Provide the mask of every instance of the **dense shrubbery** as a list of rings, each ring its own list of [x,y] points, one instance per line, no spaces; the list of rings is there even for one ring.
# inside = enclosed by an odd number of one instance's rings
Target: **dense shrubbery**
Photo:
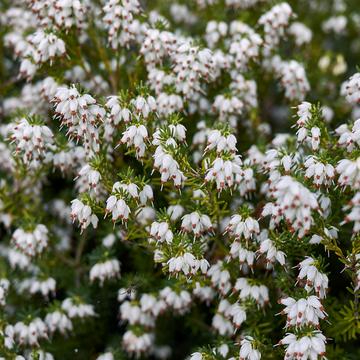
[[[21,0],[1,2],[0,123],[0,273],[0,359],[89,359],[110,360],[127,358],[218,359],[358,359],[360,331],[359,309],[360,267],[360,74],[358,70],[360,48],[360,7],[357,1],[298,0],[287,3],[252,0],[141,1],[135,0]]]

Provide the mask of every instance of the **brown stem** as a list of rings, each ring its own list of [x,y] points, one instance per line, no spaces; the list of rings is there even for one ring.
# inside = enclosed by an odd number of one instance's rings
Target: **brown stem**
[[[359,300],[359,290],[357,290],[356,292],[355,290],[354,299],[354,316],[356,320],[359,320],[358,308]]]
[[[86,237],[84,232],[80,237],[80,238],[76,251],[75,261],[75,265],[80,265],[80,262],[82,253],[85,243]],[[80,273],[82,270],[79,266],[75,271],[75,283],[76,287],[79,287],[80,285]]]
[[[101,90],[105,95],[107,92],[95,79],[95,78],[91,72],[87,70],[86,66],[85,65],[81,55],[76,47],[74,47],[74,52],[76,53],[81,66],[89,78],[94,82],[95,86]]]
[[[208,252],[209,259],[211,258],[216,248],[217,242],[220,236],[220,218],[218,213],[216,213],[217,225],[216,234],[216,238],[211,248],[209,254]],[[211,191],[207,182],[206,186],[210,201],[210,206],[213,210],[214,207],[214,204]]]
[[[74,261],[71,260],[67,258],[60,252],[56,250],[55,251],[55,255],[62,261],[68,265],[73,266],[75,265]]]
[[[355,239],[354,239],[352,255],[351,259],[352,265],[351,267],[354,286],[354,288],[356,283],[357,277],[357,266],[356,268],[357,262],[356,254],[357,252],[357,246],[356,242],[359,242],[359,238]],[[359,320],[358,306],[359,302],[359,290],[354,290],[354,316],[356,320]]]

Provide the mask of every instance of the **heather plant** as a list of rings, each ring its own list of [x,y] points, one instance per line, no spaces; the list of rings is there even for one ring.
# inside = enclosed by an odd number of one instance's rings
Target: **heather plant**
[[[279,359],[294,360],[359,359],[360,330],[359,309],[360,271],[360,80],[360,7],[356,0],[293,0],[286,2],[263,0],[108,0],[4,0],[0,5],[0,271],[0,359],[29,360],[93,359],[104,360],[138,359],[241,360]]]

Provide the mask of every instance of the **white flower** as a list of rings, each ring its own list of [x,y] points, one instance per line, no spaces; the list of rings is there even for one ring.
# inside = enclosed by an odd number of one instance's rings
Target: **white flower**
[[[323,307],[317,296],[311,295],[306,298],[302,298],[297,301],[290,297],[279,300],[277,302],[287,306],[281,312],[282,315],[287,313],[287,318],[285,328],[296,326],[294,327],[298,328],[303,326],[314,325],[320,329],[319,319],[327,320],[326,317],[327,313],[325,312]]]
[[[200,213],[196,211],[190,214],[184,215],[182,218],[181,231],[182,231],[188,234],[192,231],[194,235],[196,238],[203,234],[208,232],[208,230],[212,231],[213,230],[213,226],[209,217],[209,216]]]
[[[281,62],[277,71],[277,76],[281,77],[280,85],[285,91],[285,99],[292,101],[296,100],[303,101],[307,92],[310,91],[310,86],[306,76],[304,67],[295,60],[291,60],[290,62]]]
[[[191,353],[191,357],[190,360],[202,360],[202,353],[196,352],[192,354]]]
[[[217,95],[214,102],[212,106],[212,111],[215,112],[215,111],[219,113],[219,118],[221,122],[223,122],[228,118],[230,114],[234,114],[236,113],[240,115],[243,111],[241,110],[244,106],[243,102],[237,97],[236,96],[232,96],[231,98],[226,97],[222,95]]]
[[[54,139],[55,137],[49,128],[45,125],[35,125],[31,120],[30,122],[25,118],[21,118],[19,121],[12,125],[9,130],[11,134],[8,139],[13,141],[11,142],[16,142],[16,149],[14,153],[15,155],[20,152],[25,151],[24,161],[27,166],[31,161],[32,157],[34,157],[36,161],[36,164],[40,165],[39,162],[39,155],[43,155],[45,157],[45,152],[46,148],[50,145],[54,145]]]
[[[104,353],[98,357],[97,358],[96,360],[114,360],[113,354],[111,352],[108,352]]]
[[[94,310],[94,306],[92,305],[85,304],[78,296],[76,296],[72,298],[66,298],[62,303],[61,307],[67,314],[70,319],[76,318],[93,317],[97,316],[97,315]]]
[[[60,333],[64,336],[66,336],[67,331],[72,331],[73,329],[72,323],[70,319],[63,313],[57,310],[52,313],[48,313],[45,318],[45,322],[47,325],[50,332],[53,333],[58,329]]]
[[[261,242],[261,243],[257,251],[259,255],[266,253],[266,268],[268,269],[275,264],[275,260],[277,260],[281,265],[281,266],[285,268],[285,258],[286,254],[282,251],[278,250],[278,249],[275,244],[271,239],[266,239]]]
[[[173,94],[167,94],[164,92],[160,92],[157,97],[156,100],[157,111],[159,114],[160,118],[165,118],[169,115],[177,112],[184,111],[184,106],[183,101],[179,95]]]
[[[289,4],[285,2],[274,6],[266,13],[262,15],[258,21],[258,24],[264,25],[265,39],[266,44],[271,48],[276,48],[279,44],[279,38],[285,36],[284,29],[289,23],[290,18],[295,16]]]
[[[130,325],[138,324],[141,316],[141,310],[139,306],[131,302],[127,301],[124,302],[124,303],[120,305],[119,311],[121,315],[121,318],[122,322],[128,321]]]
[[[316,196],[305,187],[290,176],[283,176],[276,185],[276,189],[272,195],[277,199],[276,204],[269,203],[269,206],[266,205],[262,213],[262,217],[263,217],[272,213],[275,217],[272,218],[272,226],[276,226],[283,215],[288,223],[292,225],[292,231],[298,231],[298,237],[302,238],[305,234],[309,232],[313,219],[311,215],[311,209],[320,210],[316,198]],[[276,218],[279,216],[278,221]]]
[[[96,228],[98,223],[98,217],[94,214],[92,214],[92,210],[90,206],[88,205],[84,205],[80,200],[76,199],[75,199],[70,202],[72,203],[71,210],[71,216],[74,222],[76,218],[77,218],[81,227],[81,233],[88,227],[91,222],[93,226],[95,228]]]
[[[156,66],[156,64],[162,64],[162,61],[165,55],[170,55],[176,48],[176,38],[172,32],[166,31],[160,31],[156,29],[147,29],[145,33],[145,37],[142,45],[139,52],[139,56],[144,56],[145,60],[145,64],[148,71]]]
[[[223,262],[219,259],[216,264],[211,265],[207,273],[207,276],[211,277],[210,286],[213,288],[217,288],[218,291],[224,298],[229,291],[230,291],[231,287],[230,279],[230,275],[229,271],[223,268]]]
[[[323,183],[327,190],[333,182],[335,175],[335,171],[334,167],[330,164],[325,164],[321,162],[321,158],[315,156],[309,155],[306,161],[302,166],[307,169],[305,173],[305,179],[313,178],[313,185],[320,188]]]
[[[13,233],[12,238],[13,243],[27,255],[30,257],[34,257],[36,253],[41,254],[44,248],[48,248],[48,234],[49,232],[45,225],[39,223],[33,230],[29,231],[25,231],[21,228],[19,228]]]
[[[231,134],[227,136],[223,136],[220,130],[212,130],[209,135],[204,154],[209,151],[216,147],[217,156],[221,155],[222,150],[224,152],[230,150],[234,155],[236,150],[236,147],[237,140],[236,137],[232,134]]]
[[[114,96],[108,96],[108,100],[104,107],[105,109],[110,108],[111,112],[110,114],[110,118],[115,128],[116,127],[118,126],[120,121],[124,120],[125,124],[129,124],[130,121],[132,117],[132,112],[126,107],[122,107],[122,101],[120,97],[112,95]]]
[[[223,316],[219,314],[215,314],[215,315],[212,320],[212,325],[213,329],[223,336],[229,336],[233,335],[233,326],[231,322],[223,317]]]
[[[20,345],[25,345],[27,344],[31,346],[35,346],[35,345],[39,346],[38,341],[39,339],[48,338],[47,333],[47,328],[45,323],[39,318],[34,318],[36,319],[31,319],[31,322],[26,324],[22,322],[15,323],[14,330],[16,341],[18,341]]]
[[[185,98],[190,99],[194,90],[202,92],[200,84],[200,78],[207,80],[213,71],[212,61],[212,54],[211,50],[207,48],[200,50],[199,46],[192,46],[190,43],[186,42],[179,46],[173,54],[172,57],[174,59],[175,65],[173,72],[177,75],[176,80],[176,92],[178,93],[182,92]]]
[[[100,286],[102,286],[106,278],[109,279],[120,278],[120,261],[116,259],[112,259],[104,262],[100,262],[96,264],[92,267],[90,271],[89,276],[90,283],[92,283],[97,277],[100,281]]]
[[[14,269],[17,265],[22,271],[30,265],[30,261],[29,257],[25,254],[17,250],[13,249],[9,249],[7,256],[11,266]]]
[[[140,4],[138,0],[121,1],[118,5],[118,1],[109,0],[101,10],[105,15],[102,20],[104,23],[108,24],[109,30],[108,42],[116,52],[119,44],[121,47],[125,46],[129,46],[130,39],[134,38],[135,33],[136,29],[136,23],[133,19],[133,14],[140,14],[142,11]]]
[[[339,16],[333,16],[331,17],[327,20],[322,23],[322,28],[325,33],[329,33],[333,30],[335,34],[339,35],[344,34],[347,24],[347,19],[345,16],[341,15]]]
[[[308,332],[305,336],[299,337],[291,333],[287,333],[285,337],[279,342],[279,345],[288,345],[285,355],[285,359],[293,359],[299,356],[305,359],[317,359],[319,354],[321,357],[321,359],[326,360],[326,351],[325,347],[327,340],[325,336],[319,331],[315,330],[316,331]]]
[[[247,336],[238,344],[241,346],[240,351],[240,360],[260,360],[261,358],[261,354],[258,350],[253,348],[253,344],[252,341],[254,340],[251,336]]]
[[[355,162],[347,159],[341,159],[335,169],[335,174],[340,174],[337,184],[343,187],[349,186],[357,190],[360,186],[360,158],[357,158]]]
[[[180,314],[184,314],[190,310],[189,308],[192,302],[192,300],[189,292],[182,290],[179,294],[171,289],[170,287],[166,287],[159,292],[159,296],[165,301],[165,304],[169,307],[173,307],[175,311],[179,313]]]
[[[153,172],[158,168],[161,175],[162,190],[163,185],[171,178],[179,190],[185,178],[183,174],[179,169],[179,165],[177,161],[173,157],[170,153],[165,152],[158,137],[160,133],[158,130],[153,136],[154,140],[153,140],[152,144],[158,146],[153,157],[154,159]],[[172,138],[167,140],[165,145],[170,145],[170,144],[176,148],[177,146],[176,141]]]
[[[231,189],[234,187],[234,183],[240,183],[236,177],[237,175],[244,176],[245,174],[242,169],[242,162],[239,155],[235,155],[229,160],[224,160],[220,157],[216,158],[207,171],[206,176],[204,180],[205,183],[212,181],[216,181],[217,188],[218,192],[221,192],[228,187]]]
[[[209,286],[201,286],[199,282],[196,282],[195,287],[193,291],[193,295],[199,298],[201,302],[202,301],[206,301],[206,302],[209,307],[210,302],[212,302],[212,301],[216,295],[216,292]]]
[[[104,239],[103,237],[102,244],[102,245],[108,248],[111,248],[115,242],[116,240],[116,238],[114,234],[111,234],[107,235]]]
[[[88,94],[81,95],[74,84],[72,87],[59,87],[54,97],[51,101],[54,102],[55,112],[55,117],[58,117],[62,122],[60,128],[64,126],[69,126],[68,133],[70,138],[83,139],[85,149],[86,149],[88,155],[92,149],[95,153],[99,153],[100,147],[99,133],[96,127],[97,123],[102,120],[105,115],[105,110],[96,104],[96,100]]]
[[[123,135],[120,141],[119,140],[119,145],[126,143],[128,148],[130,148],[133,144],[136,152],[136,158],[138,158],[143,159],[145,151],[147,147],[145,141],[148,141],[148,133],[146,127],[143,125],[136,124],[138,125],[133,125],[128,128],[127,129],[123,134]]]
[[[49,278],[43,281],[37,280],[32,283],[29,289],[29,293],[33,295],[34,294],[38,292],[41,292],[42,296],[46,299],[48,299],[49,292],[51,292],[53,297],[57,296],[56,295],[56,280],[50,277]]]
[[[179,219],[183,214],[185,210],[183,206],[181,205],[170,205],[167,210],[167,213],[171,215],[171,219],[174,220]]]
[[[224,234],[228,232],[237,239],[240,239],[243,235],[246,241],[252,239],[255,234],[260,235],[260,228],[257,220],[253,219],[252,217],[248,217],[244,219],[241,215],[235,213],[232,217],[225,230]]]
[[[310,29],[302,23],[298,22],[293,22],[290,26],[287,32],[295,37],[295,42],[297,46],[300,46],[305,43],[310,43],[310,42],[312,38],[312,33],[311,29]]]
[[[341,96],[345,96],[346,98],[347,103],[351,105],[352,106],[356,106],[359,102],[360,97],[360,93],[358,89],[360,84],[360,73],[355,73],[354,75],[349,78],[349,80],[342,83],[340,93]]]
[[[297,266],[300,270],[299,275],[297,279],[298,281],[307,276],[307,281],[305,286],[305,290],[309,293],[313,289],[318,297],[321,299],[324,299],[328,290],[328,279],[327,275],[318,270],[319,265],[317,261],[311,257],[306,257],[306,259],[299,263]]]
[[[265,304],[269,304],[269,292],[266,286],[264,285],[259,285],[261,286],[256,285],[250,286],[246,278],[239,278],[236,282],[234,287],[232,291],[234,293],[240,291],[240,293],[238,297],[238,300],[246,300],[247,297],[252,297],[260,306],[263,310],[265,308]]]
[[[127,353],[131,354],[135,354],[138,359],[142,353],[147,354],[152,348],[154,343],[155,337],[153,333],[145,333],[140,336],[135,335],[131,330],[125,332],[121,343]]]

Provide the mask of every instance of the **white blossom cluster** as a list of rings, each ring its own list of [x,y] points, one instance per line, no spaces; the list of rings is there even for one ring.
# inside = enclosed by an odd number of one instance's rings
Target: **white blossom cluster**
[[[254,340],[251,336],[247,336],[238,344],[241,346],[240,351],[240,360],[247,360],[247,359],[251,360],[253,359],[260,360],[261,356],[261,354],[257,349],[253,347],[253,343],[251,342]]]
[[[286,306],[284,310],[282,310],[281,314],[287,314],[287,319],[285,328],[292,327],[298,328],[308,324],[314,325],[320,329],[319,319],[326,320],[326,313],[318,297],[312,295],[306,298],[302,298],[297,301],[290,297],[279,300],[279,303]]]
[[[85,205],[80,201],[78,199],[74,199],[71,203],[72,203],[71,210],[71,216],[74,222],[76,218],[77,218],[81,227],[81,232],[83,232],[90,224],[91,223],[92,224],[94,228],[96,228],[98,224],[98,218],[94,213],[93,215],[92,210],[89,205]]]
[[[60,127],[66,126],[69,127],[67,134],[71,138],[83,139],[83,144],[88,155],[92,149],[95,153],[98,153],[100,148],[100,143],[98,130],[96,127],[97,123],[102,120],[105,114],[105,110],[96,104],[96,100],[88,94],[81,95],[74,84],[72,87],[60,87],[54,97],[51,101],[54,102],[55,112],[55,117],[59,118],[62,122]]]
[[[153,135],[154,140],[151,143],[157,147],[153,156],[154,159],[153,172],[158,169],[161,175],[161,182],[162,186],[169,180],[173,180],[175,186],[179,189],[185,179],[183,172],[179,169],[180,167],[178,162],[174,158],[171,153],[164,148],[171,145],[176,151],[179,146],[174,138],[175,136],[178,137],[178,130],[169,129],[174,137],[173,137],[169,137],[165,142],[160,139],[160,130],[157,130]],[[184,142],[185,131],[181,130],[180,139],[181,137],[181,142]]]
[[[346,95],[346,99],[349,104],[355,105],[359,103],[360,99],[360,89],[359,91],[360,83],[360,73],[355,73],[354,75],[350,77],[350,79],[343,84],[343,92],[342,90],[343,95]]]
[[[67,316],[67,315],[63,313],[58,310],[57,310],[52,313],[48,313],[45,318],[45,322],[48,328],[50,333],[52,334],[57,330],[65,337],[68,331],[70,332],[73,331],[73,326],[71,321]]]
[[[230,275],[229,271],[225,268],[223,262],[219,259],[216,264],[211,265],[209,270],[208,271],[207,276],[210,277],[210,286],[213,288],[217,288],[218,293],[223,297],[225,297],[232,287],[232,285],[230,281]]]
[[[49,242],[48,236],[49,232],[46,226],[42,224],[38,224],[33,230],[29,231],[25,231],[21,228],[19,228],[13,233],[12,238],[13,243],[23,252],[29,257],[33,257],[37,254],[41,255],[43,249],[48,247],[48,240]]]
[[[269,295],[268,288],[264,285],[251,285],[246,278],[239,278],[236,282],[234,287],[232,291],[235,293],[240,292],[238,296],[238,300],[246,300],[246,298],[250,296],[252,298],[256,301],[263,310],[265,305],[269,303]]]
[[[285,91],[285,99],[292,101],[296,100],[299,101],[303,101],[307,92],[310,90],[310,85],[308,81],[306,76],[304,67],[295,60],[291,60],[290,62],[282,61],[279,62],[276,69],[277,75],[279,77],[281,77],[280,85]]]
[[[261,217],[264,217],[268,215],[273,215],[269,225],[273,228],[277,226],[283,217],[284,217],[288,225],[290,225],[293,232],[298,231],[298,237],[300,238],[309,232],[313,219],[311,215],[311,209],[319,210],[318,202],[314,194],[301,184],[299,182],[295,181],[289,176],[283,176],[276,185],[276,189],[273,194],[277,199],[275,203],[268,203],[264,208]]]
[[[285,268],[285,258],[286,254],[283,251],[279,250],[275,243],[275,242],[270,239],[266,239],[261,242],[261,243],[258,249],[258,254],[261,255],[266,254],[266,267],[268,270],[270,266],[274,266],[276,260],[279,262],[281,266]]]
[[[31,346],[35,346],[35,345],[39,346],[38,340],[45,338],[46,339],[48,338],[47,331],[47,327],[45,323],[38,317],[33,319],[28,323],[21,322],[17,322],[14,327],[14,336],[17,342],[21,345],[25,345],[27,344]]]
[[[326,352],[325,347],[327,342],[327,338],[319,331],[314,330],[314,331],[307,333],[306,336],[301,337],[297,337],[295,334],[289,333],[280,341],[278,345],[288,345],[285,356],[286,359],[299,359],[298,355],[304,358],[317,358],[320,354],[321,359],[325,359]]]
[[[119,279],[121,270],[120,269],[120,264],[119,260],[115,259],[111,259],[104,262],[95,264],[91,269],[89,275],[89,279],[91,283],[97,278],[100,280],[100,286],[102,286],[106,278],[109,279],[113,279],[117,277],[118,277]]]
[[[260,25],[264,25],[265,39],[266,44],[271,48],[275,48],[279,46],[280,37],[284,37],[285,34],[284,29],[289,25],[289,21],[291,18],[296,16],[293,12],[289,4],[285,2],[276,5],[269,11],[261,16],[257,23]]]
[[[305,162],[303,166],[306,170],[305,175],[305,179],[313,178],[313,185],[319,188],[323,185],[328,189],[332,184],[333,186],[333,181],[335,177],[335,171],[334,167],[330,164],[324,164],[320,159],[315,156],[310,155]]]
[[[324,299],[328,290],[328,278],[326,274],[320,271],[319,271],[316,260],[315,261],[312,257],[308,257],[297,265],[300,271],[297,280],[299,281],[306,277],[306,283],[305,288],[308,293],[314,288],[316,295],[320,299]]]
[[[311,107],[311,103],[305,102],[297,106],[296,109],[299,110],[296,115],[299,117],[295,124],[298,128],[297,134],[298,136],[298,144],[299,144],[306,140],[310,143],[311,141],[311,145],[314,153],[319,149],[321,133],[320,129],[316,126],[311,127],[311,129],[308,129],[308,122],[312,119],[312,115],[310,112]]]
[[[16,143],[15,155],[24,151],[24,163],[28,166],[34,156],[36,163],[35,164],[40,167],[39,159],[41,154],[45,157],[45,150],[48,145],[54,145],[54,137],[55,137],[49,127],[45,125],[39,125],[31,124],[26,118],[22,118],[18,121],[9,129],[11,134],[8,139]]]
[[[61,308],[66,314],[70,319],[79,318],[81,319],[89,317],[93,317],[97,316],[97,315],[94,310],[94,306],[92,305],[86,304],[78,297],[74,297],[72,298],[66,298],[62,303]]]
[[[339,15],[341,16],[333,16],[331,17],[327,20],[322,23],[322,28],[325,33],[329,33],[331,31],[338,35],[342,35],[345,33],[347,24],[347,19],[345,16]]]
[[[200,77],[206,80],[214,72],[212,54],[210,49],[206,49],[200,50],[199,46],[193,46],[189,43],[184,43],[178,47],[173,55],[175,65],[173,72],[176,76],[176,90],[178,93],[182,92],[185,99],[190,99],[194,91],[203,92],[200,81]]]
[[[287,32],[295,37],[295,42],[297,46],[300,46],[305,43],[310,43],[312,38],[312,33],[311,29],[310,29],[302,23],[300,22],[293,22],[289,27],[287,31]]]
[[[104,15],[102,21],[108,25],[108,42],[114,50],[117,50],[118,46],[129,46],[130,39],[134,38],[134,35],[140,31],[139,27],[139,23],[133,20],[133,14],[140,14],[142,11],[140,4],[137,0],[121,1],[109,0],[101,10]]]

